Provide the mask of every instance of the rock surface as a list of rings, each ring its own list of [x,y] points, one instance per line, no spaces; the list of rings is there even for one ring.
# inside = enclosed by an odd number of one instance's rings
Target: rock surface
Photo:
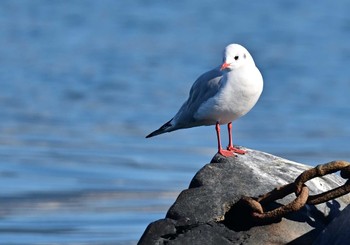
[[[328,244],[336,245],[340,245],[349,244],[350,238],[350,206],[347,206],[337,217],[333,219],[329,225],[325,228],[314,242],[313,244],[316,245],[330,245]]]
[[[310,167],[258,151],[247,149],[248,153],[237,157],[225,158],[220,155],[215,155],[210,164],[205,165],[195,176],[191,182],[189,188],[181,192],[176,201],[169,209],[165,219],[158,220],[150,224],[145,231],[138,244],[167,244],[171,245],[182,244],[295,244],[311,244],[332,219],[350,202],[349,194],[329,202],[315,206],[307,205],[297,212],[291,214],[277,222],[270,224],[252,225],[238,201],[244,196],[257,197],[277,187],[294,181],[297,176]],[[322,192],[344,184],[345,180],[336,175],[328,175],[328,176],[311,180],[306,183],[310,190],[310,195]],[[292,194],[274,204],[276,206],[290,202],[296,197]]]

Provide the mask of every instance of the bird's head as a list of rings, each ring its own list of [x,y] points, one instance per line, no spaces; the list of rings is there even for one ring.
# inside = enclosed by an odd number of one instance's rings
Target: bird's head
[[[228,70],[234,70],[246,65],[255,65],[254,61],[247,49],[242,46],[238,44],[230,44],[225,48],[223,58],[223,62],[220,69],[221,71]]]

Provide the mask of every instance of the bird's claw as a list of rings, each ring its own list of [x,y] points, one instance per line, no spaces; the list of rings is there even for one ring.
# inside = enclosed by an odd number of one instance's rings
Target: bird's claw
[[[227,149],[229,151],[234,152],[232,153],[242,154],[242,155],[246,153],[247,151],[239,149],[233,146],[228,146]]]
[[[221,149],[221,150],[218,151],[218,153],[225,157],[230,157],[237,156],[233,151]]]

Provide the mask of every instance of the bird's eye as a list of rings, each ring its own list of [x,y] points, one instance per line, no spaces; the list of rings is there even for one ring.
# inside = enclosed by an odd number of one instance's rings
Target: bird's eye
[[[235,56],[234,59],[237,60],[239,59],[239,56]]]

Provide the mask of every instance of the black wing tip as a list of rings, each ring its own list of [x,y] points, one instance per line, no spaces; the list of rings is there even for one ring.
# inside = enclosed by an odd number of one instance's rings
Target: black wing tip
[[[146,138],[150,138],[157,135],[167,132],[169,132],[165,130],[172,126],[173,125],[171,123],[172,119],[170,120],[158,129],[154,131],[145,137]]]
[[[146,138],[150,138],[160,134],[165,133],[161,127],[160,129],[156,130],[145,137]]]
[[[144,138],[150,138],[156,135],[153,134],[155,133],[153,132],[151,133]]]

